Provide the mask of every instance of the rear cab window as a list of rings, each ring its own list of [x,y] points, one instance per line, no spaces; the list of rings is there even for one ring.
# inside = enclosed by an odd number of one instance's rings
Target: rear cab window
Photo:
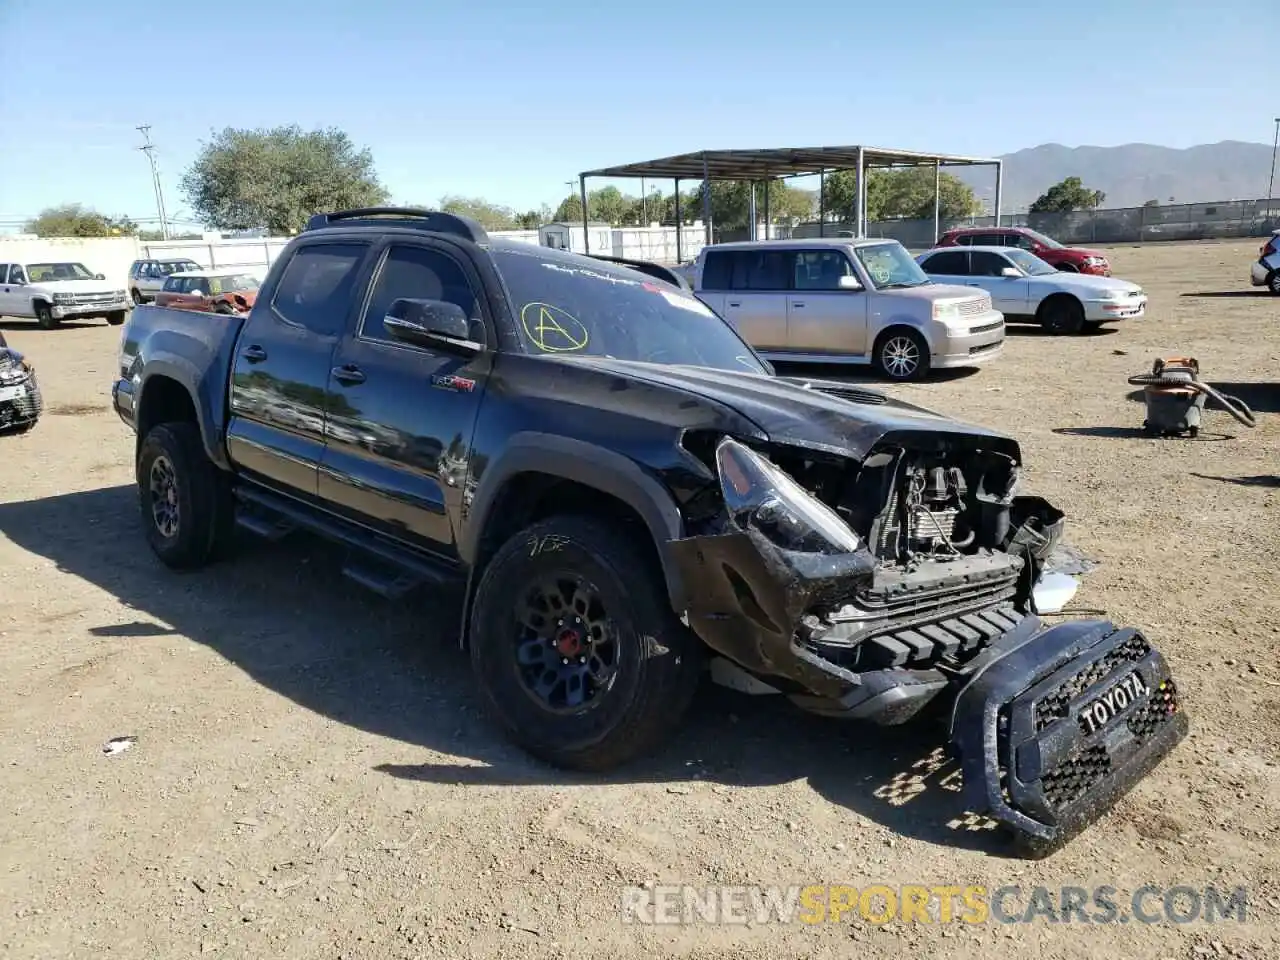
[[[279,320],[322,336],[335,336],[341,333],[350,314],[359,270],[369,249],[369,244],[354,241],[312,242],[296,248],[277,283],[270,307]]]

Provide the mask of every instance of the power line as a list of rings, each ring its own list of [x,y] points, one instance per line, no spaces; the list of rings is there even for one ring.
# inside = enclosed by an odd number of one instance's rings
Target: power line
[[[169,239],[169,227],[165,209],[162,186],[158,168],[154,153],[155,147],[151,141],[149,132],[151,128],[149,124],[143,124],[135,128],[142,133],[145,143],[139,149],[146,154],[150,164],[162,236],[165,240]]]

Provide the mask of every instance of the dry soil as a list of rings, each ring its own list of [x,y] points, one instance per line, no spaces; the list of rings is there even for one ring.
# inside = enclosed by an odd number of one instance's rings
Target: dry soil
[[[1029,486],[1068,511],[1070,542],[1101,565],[1085,579],[1077,604],[1147,629],[1174,666],[1194,731],[1175,754],[1088,832],[1045,862],[1012,860],[990,831],[966,829],[926,731],[884,731],[803,716],[778,701],[707,689],[678,740],[660,755],[606,779],[575,778],[544,768],[504,742],[479,713],[450,607],[426,598],[390,605],[343,580],[334,551],[309,541],[249,545],[236,560],[189,576],[163,570],[141,540],[131,477],[132,438],[107,406],[120,332],[94,323],[44,333],[18,321],[2,323],[10,342],[35,361],[46,393],[47,414],[30,435],[0,438],[0,953],[12,958],[121,957],[812,956],[952,956],[1182,958],[1280,956],[1277,816],[1280,812],[1280,518],[1280,300],[1249,289],[1246,274],[1258,242],[1115,248],[1116,271],[1151,292],[1149,317],[1091,336],[1065,339],[1012,330],[1004,356],[984,369],[889,391],[1016,435],[1025,443]],[[620,921],[620,888],[654,882],[750,884],[1113,885],[1124,899],[1144,884],[1250,888],[1247,922],[982,925],[918,923],[644,927]],[[1248,431],[1214,410],[1199,440],[1146,440],[1127,378],[1166,354],[1196,355],[1207,378],[1255,406],[1260,424]],[[134,735],[132,748],[108,758],[105,740]]]

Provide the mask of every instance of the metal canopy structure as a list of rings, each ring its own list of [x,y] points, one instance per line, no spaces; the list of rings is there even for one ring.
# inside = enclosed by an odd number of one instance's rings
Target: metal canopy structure
[[[829,172],[851,169],[857,171],[857,193],[853,215],[856,235],[863,235],[866,228],[866,174],[870,169],[933,166],[935,173],[935,238],[939,224],[939,179],[942,166],[995,166],[995,217],[998,225],[1002,198],[1002,161],[997,158],[960,156],[856,145],[819,147],[733,150],[707,150],[586,171],[579,175],[585,235],[589,178],[671,179],[675,181],[677,260],[681,260],[679,181],[688,179],[742,181],[751,182],[749,235],[756,239],[755,184],[775,179],[817,175],[820,179],[820,234],[824,233],[825,175]],[[713,239],[709,192],[703,192],[703,218],[708,244]],[[768,190],[765,194],[765,232],[768,240]]]

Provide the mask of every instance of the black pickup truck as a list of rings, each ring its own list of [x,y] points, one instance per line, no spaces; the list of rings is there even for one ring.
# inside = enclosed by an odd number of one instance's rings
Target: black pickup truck
[[[124,330],[114,407],[136,434],[136,472],[143,526],[153,551],[172,568],[198,568],[223,552],[236,525],[271,539],[304,529],[350,546],[349,577],[390,597],[427,584],[465,591],[461,633],[486,703],[507,733],[535,755],[562,766],[603,771],[656,746],[680,721],[708,662],[783,694],[812,712],[896,725],[921,713],[943,719],[974,810],[987,810],[1035,849],[1050,851],[1096,817],[1175,746],[1188,727],[1165,661],[1139,631],[1092,619],[1048,625],[1035,610],[1035,586],[1062,532],[1063,514],[1041,499],[1016,493],[1022,454],[1015,440],[845,383],[781,376],[662,266],[601,260],[490,237],[473,220],[427,211],[379,208],[320,215],[280,253],[246,318],[139,306]]]

